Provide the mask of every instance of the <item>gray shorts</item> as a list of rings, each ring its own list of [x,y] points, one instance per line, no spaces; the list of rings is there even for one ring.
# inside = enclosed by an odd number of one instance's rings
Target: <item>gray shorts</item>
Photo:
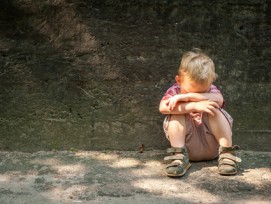
[[[189,154],[189,157],[190,161],[194,161],[211,160],[217,157],[218,157],[218,153],[219,145],[211,130],[207,113],[203,113],[201,126],[196,125],[190,115],[191,114],[185,114],[186,130],[186,146],[188,150]],[[167,115],[164,121],[163,126],[167,138],[169,141],[169,136],[167,132],[168,125],[171,118],[171,115]],[[232,128],[233,119],[224,109],[220,109],[220,110],[226,118]]]

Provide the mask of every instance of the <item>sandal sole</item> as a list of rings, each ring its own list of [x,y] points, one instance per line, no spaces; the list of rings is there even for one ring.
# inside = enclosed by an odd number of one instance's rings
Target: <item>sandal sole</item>
[[[220,175],[226,175],[224,176],[231,175],[236,175],[237,173],[238,172],[228,173],[221,173],[219,172]]]
[[[179,177],[183,176],[186,172],[191,166],[191,163],[189,163],[186,168],[185,168],[183,173],[181,174],[170,174],[166,173],[167,176],[172,177]]]

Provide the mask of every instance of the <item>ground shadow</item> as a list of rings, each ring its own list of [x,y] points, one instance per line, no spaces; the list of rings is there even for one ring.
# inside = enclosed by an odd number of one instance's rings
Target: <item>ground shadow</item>
[[[134,202],[155,201],[159,203],[169,202],[170,203],[195,203],[199,202],[210,203],[225,203],[233,201],[248,200],[267,201],[269,197],[270,179],[270,165],[266,165],[265,161],[270,157],[270,153],[253,153],[247,152],[244,159],[243,172],[233,177],[224,177],[217,174],[215,161],[203,162],[193,162],[191,168],[185,176],[181,178],[174,179],[166,177],[164,171],[165,164],[162,161],[165,153],[158,151],[148,151],[143,153],[135,152],[111,152],[107,151],[101,152],[66,152],[39,152],[31,154],[26,153],[6,152],[0,152],[1,156],[0,177],[2,184],[0,191],[1,197],[3,201],[12,195],[11,203],[15,203],[20,199],[27,201],[30,195],[35,199],[42,199],[49,203],[76,202],[93,202],[98,201],[102,202],[113,201],[117,203],[122,202]],[[254,163],[249,163],[248,157],[260,157],[266,160],[259,160]]]

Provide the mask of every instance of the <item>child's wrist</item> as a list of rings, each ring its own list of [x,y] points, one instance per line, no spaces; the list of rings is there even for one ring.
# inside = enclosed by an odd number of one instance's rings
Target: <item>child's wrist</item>
[[[187,93],[186,96],[186,100],[184,101],[188,102],[192,101],[191,98],[191,93]]]
[[[189,102],[188,107],[188,111],[191,112],[196,112],[196,102]]]

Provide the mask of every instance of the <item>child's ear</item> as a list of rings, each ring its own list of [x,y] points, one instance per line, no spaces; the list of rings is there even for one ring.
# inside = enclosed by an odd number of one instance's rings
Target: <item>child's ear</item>
[[[177,75],[176,74],[175,79],[178,84],[180,84],[181,79],[179,75]]]

